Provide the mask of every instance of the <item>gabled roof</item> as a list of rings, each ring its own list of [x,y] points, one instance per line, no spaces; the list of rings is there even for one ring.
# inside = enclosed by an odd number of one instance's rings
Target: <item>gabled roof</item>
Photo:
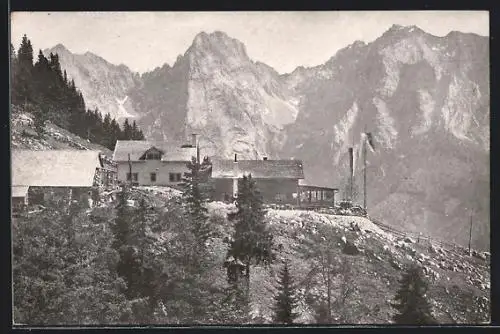
[[[281,178],[300,179],[304,178],[303,165],[301,160],[240,160],[236,163],[232,160],[214,160],[212,163],[212,178],[226,178],[241,177],[245,175],[251,174],[253,178]]]
[[[48,150],[42,151],[20,150],[12,150],[12,186],[35,186],[58,187],[92,187],[96,168],[100,168],[99,151],[83,150]]]
[[[176,143],[145,141],[133,141],[117,140],[113,156],[113,161],[128,161],[128,154],[130,154],[130,161],[139,161],[145,152],[153,147],[165,153],[162,156],[162,161],[190,161],[192,157],[196,157],[196,147],[189,147],[181,148],[181,145]]]

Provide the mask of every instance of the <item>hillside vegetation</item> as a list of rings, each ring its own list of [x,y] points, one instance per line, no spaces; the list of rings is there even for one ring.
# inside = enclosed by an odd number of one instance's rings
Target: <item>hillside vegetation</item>
[[[139,280],[144,284],[152,284],[156,303],[141,295],[127,295],[127,284],[116,271],[124,250],[115,248],[117,218],[125,207],[120,205],[120,195],[112,202],[105,198],[93,209],[72,207],[69,215],[59,208],[48,207],[42,211],[27,213],[13,219],[14,271],[14,323],[53,325],[57,324],[200,323],[270,323],[277,278],[283,260],[288,260],[291,274],[297,284],[297,323],[319,323],[318,314],[326,297],[325,287],[322,283],[320,258],[311,256],[311,247],[320,253],[325,250],[334,254],[334,260],[343,263],[334,274],[331,292],[334,323],[368,324],[390,322],[394,311],[391,307],[399,279],[407,265],[416,263],[422,266],[430,286],[428,294],[435,318],[441,323],[476,323],[489,321],[489,255],[480,253],[470,257],[464,249],[451,249],[421,240],[416,240],[386,232],[366,218],[323,214],[318,212],[267,209],[265,220],[273,236],[274,258],[270,266],[260,265],[252,266],[250,285],[250,306],[247,317],[239,317],[227,305],[228,285],[224,262],[235,225],[226,216],[235,210],[235,206],[216,202],[207,203],[208,221],[213,229],[213,235],[206,243],[206,253],[196,258],[189,257],[196,243],[190,232],[190,220],[180,192],[166,188],[139,187],[128,190],[126,209],[130,220],[132,253],[141,256],[148,279]],[[340,298],[341,291],[350,291],[344,298]]]

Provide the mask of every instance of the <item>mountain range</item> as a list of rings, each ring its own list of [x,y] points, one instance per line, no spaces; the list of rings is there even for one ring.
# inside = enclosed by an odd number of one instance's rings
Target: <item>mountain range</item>
[[[58,53],[62,67],[82,91],[87,105],[117,118],[134,117],[148,138],[158,140],[186,140],[191,132],[198,133],[204,155],[229,158],[236,152],[242,158],[259,159],[263,157],[303,159],[307,183],[344,188],[348,178],[348,148],[354,146],[357,187],[363,189],[360,151],[361,133],[367,130],[373,134],[375,150],[367,153],[367,204],[369,215],[396,226],[464,244],[468,244],[471,216],[473,225],[472,244],[478,248],[489,248],[489,117],[490,113],[489,68],[489,42],[487,37],[453,31],[443,37],[432,36],[415,26],[393,26],[371,43],[357,41],[340,50],[321,66],[301,67],[288,74],[280,74],[266,64],[250,59],[244,44],[223,32],[199,33],[189,48],[171,65],[165,64],[150,72],[139,75],[123,65],[117,66],[90,52],[81,55],[73,54],[62,45],[43,51]]]

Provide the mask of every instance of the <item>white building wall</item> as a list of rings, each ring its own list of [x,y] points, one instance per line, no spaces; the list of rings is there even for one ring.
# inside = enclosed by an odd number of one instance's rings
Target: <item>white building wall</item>
[[[185,162],[177,162],[154,160],[144,160],[139,162],[135,161],[131,162],[132,166],[132,173],[138,173],[138,181],[139,185],[152,185],[165,186],[178,184],[180,182],[170,182],[170,173],[181,173],[184,177],[184,173],[189,171],[188,170]],[[128,162],[117,162],[118,176],[118,181],[127,182],[127,173],[129,173],[129,166]],[[156,173],[156,182],[151,181],[150,173]]]

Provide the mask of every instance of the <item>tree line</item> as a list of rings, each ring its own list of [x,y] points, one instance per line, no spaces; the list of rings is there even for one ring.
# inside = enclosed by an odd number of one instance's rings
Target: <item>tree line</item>
[[[149,203],[150,199],[124,184],[112,207],[94,208],[89,215],[81,203],[73,203],[67,211],[60,208],[49,209],[38,215],[18,219],[13,224],[14,318],[16,322],[35,325],[75,324],[251,324],[250,283],[253,265],[269,265],[282,261],[273,298],[273,322],[277,324],[292,324],[297,322],[299,293],[298,286],[292,278],[294,269],[287,260],[279,260],[271,230],[265,219],[265,209],[257,185],[250,175],[240,179],[235,210],[226,216],[230,238],[224,239],[226,252],[224,264],[214,251],[215,244],[222,236],[217,223],[208,213],[207,207],[209,188],[204,182],[212,164],[208,158],[198,161],[194,158],[187,165],[189,171],[185,174],[182,198],[167,200],[160,206]],[[313,268],[312,274],[319,276],[326,293],[322,298],[314,298],[309,304],[315,308],[316,323],[343,323],[351,321],[349,299],[355,289],[355,283],[348,258],[337,253],[330,245],[336,242],[333,230],[326,226],[309,240],[298,246],[300,253]],[[394,322],[400,324],[436,324],[426,297],[427,284],[420,269],[411,267],[402,277],[393,306],[395,310]],[[334,296],[334,284],[340,284],[339,295]]]
[[[76,86],[74,80],[68,78],[66,71],[62,71],[58,54],[50,54],[47,58],[40,49],[37,59],[34,63],[33,48],[30,40],[24,35],[16,54],[13,44],[10,45],[11,74],[11,101],[13,105],[20,106],[26,111],[33,113],[35,129],[39,135],[43,136],[45,122],[49,120],[53,123],[73,133],[94,143],[102,145],[113,150],[117,140],[141,140],[145,137],[134,120],[131,125],[127,118],[121,127],[116,120],[111,118],[108,112],[103,118],[98,109],[92,110],[86,108],[82,93]]]

